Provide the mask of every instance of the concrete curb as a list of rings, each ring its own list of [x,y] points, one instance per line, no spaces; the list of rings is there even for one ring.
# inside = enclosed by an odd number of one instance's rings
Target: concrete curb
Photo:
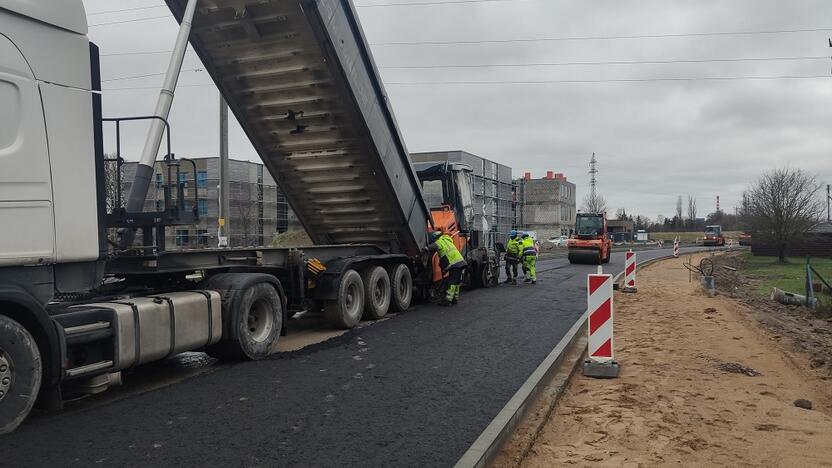
[[[521,422],[529,409],[554,375],[561,371],[567,371],[570,376],[583,359],[583,353],[573,362],[566,362],[566,357],[578,346],[586,346],[585,334],[588,312],[584,312],[563,338],[532,373],[520,388],[457,462],[454,468],[483,468],[490,465],[505,443]],[[672,254],[643,261],[636,264],[641,268],[653,263],[673,257]],[[613,277],[615,283],[621,281],[624,271]],[[563,385],[558,388],[559,393],[565,390],[567,385]]]

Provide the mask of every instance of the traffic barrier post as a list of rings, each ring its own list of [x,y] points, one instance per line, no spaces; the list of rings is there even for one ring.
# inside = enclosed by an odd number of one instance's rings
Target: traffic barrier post
[[[673,257],[678,259],[679,255],[679,238],[677,235],[675,238],[674,236],[673,253]]]
[[[622,291],[630,293],[634,293],[637,292],[636,279],[636,253],[631,250],[625,254],[625,276],[624,274],[625,282],[624,287]]]
[[[613,279],[611,274],[589,274],[587,282],[588,324],[588,357],[583,366],[583,374],[590,377],[603,378],[615,378],[619,376],[620,366],[614,359],[613,321],[614,316],[613,293]]]

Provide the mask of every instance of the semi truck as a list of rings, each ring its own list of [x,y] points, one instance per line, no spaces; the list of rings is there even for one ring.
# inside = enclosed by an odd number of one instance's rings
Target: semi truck
[[[479,242],[484,236],[473,228],[470,168],[452,165],[422,168],[421,180],[409,157],[351,0],[206,1],[166,0],[180,27],[163,86],[153,114],[103,118],[98,46],[89,41],[82,0],[4,0],[0,2],[0,218],[5,222],[0,239],[0,434],[14,430],[35,405],[59,411],[67,394],[97,393],[118,381],[122,370],[191,350],[203,350],[220,358],[261,359],[272,353],[290,318],[300,312],[322,312],[330,324],[342,328],[409,308],[414,295],[429,297],[442,287],[443,276],[435,257],[424,253],[432,229],[448,231],[469,260],[468,281],[475,286],[494,285],[500,268],[495,245]],[[165,244],[165,229],[197,222],[200,213],[186,199],[178,174],[192,167],[171,151],[175,135],[167,120],[187,43],[191,45],[316,246],[299,248],[213,248],[171,251]],[[117,183],[122,184],[122,130],[138,121],[148,124],[147,138],[128,194],[111,209],[107,209],[105,163],[115,163]],[[149,181],[163,179],[164,203],[152,211],[143,211]],[[105,130],[114,136],[115,158],[104,157]],[[428,207],[422,187],[443,197]],[[160,147],[165,171],[155,172]]]

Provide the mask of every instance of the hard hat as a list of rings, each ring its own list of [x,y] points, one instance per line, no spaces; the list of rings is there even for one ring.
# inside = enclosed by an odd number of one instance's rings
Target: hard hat
[[[517,235],[517,231],[512,229],[510,232],[511,237],[515,237]]]
[[[522,235],[523,238],[529,237],[529,234],[524,232]]]

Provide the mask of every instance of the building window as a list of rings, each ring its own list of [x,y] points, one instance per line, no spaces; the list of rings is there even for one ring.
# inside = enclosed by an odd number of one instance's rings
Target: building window
[[[198,230],[197,231],[197,236],[196,241],[199,246],[203,246],[204,247],[208,245],[209,237],[209,231],[206,229],[200,229]]]
[[[185,246],[189,245],[189,231],[186,229],[177,229],[175,237],[175,244],[178,246]]]
[[[207,216],[208,212],[208,200],[206,199],[198,199],[198,214],[201,216]]]
[[[155,208],[157,212],[160,212],[164,210],[164,202],[161,200],[156,200],[155,203]]]
[[[155,180],[156,188],[157,190],[162,188],[163,186],[163,175],[160,173],[156,173],[155,176]]]
[[[207,175],[207,171],[198,171],[197,174],[197,187],[200,188],[206,188],[207,186],[208,179]]]
[[[188,186],[188,173],[186,172],[180,172],[179,175],[179,183],[183,185],[183,187],[187,188]]]

